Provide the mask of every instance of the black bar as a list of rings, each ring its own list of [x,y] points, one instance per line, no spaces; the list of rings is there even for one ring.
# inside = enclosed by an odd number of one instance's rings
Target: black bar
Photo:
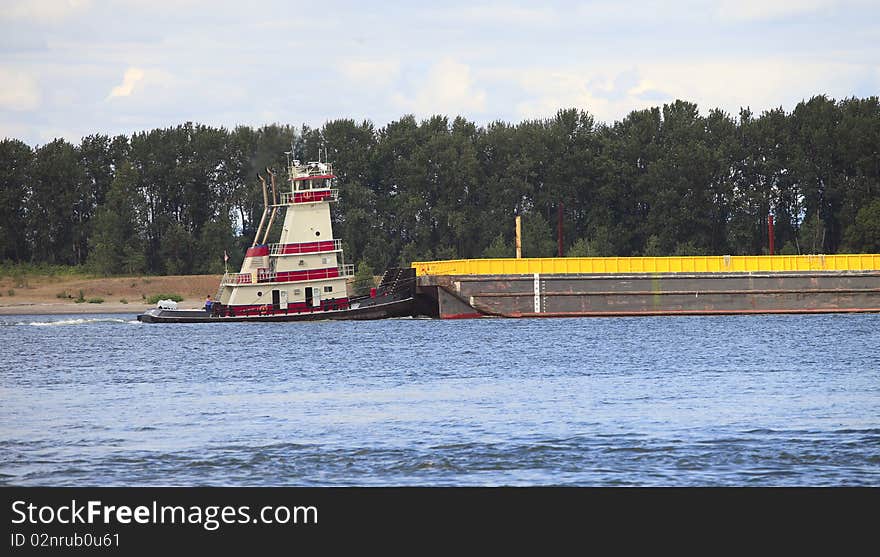
[[[874,513],[880,493],[875,489],[764,489],[726,488],[720,489],[490,488],[2,488],[5,555],[98,550],[102,553],[163,552],[190,548],[203,552],[251,554],[257,547],[288,551],[312,546],[331,553],[353,541],[362,549],[411,549],[413,554],[434,553],[437,548],[464,548],[475,541],[495,547],[521,548],[522,543],[555,545],[579,544],[598,553],[597,542],[613,542],[617,553],[643,543],[666,547],[688,545],[708,535],[717,543],[707,553],[732,547],[749,548],[754,541],[785,543],[786,549],[808,541],[811,548],[823,540],[833,540],[837,552],[874,534]],[[93,507],[97,512],[92,523],[62,524],[57,519],[68,520],[73,509],[79,509],[78,519],[87,521]],[[31,514],[38,520],[56,519],[48,524],[28,524]],[[100,538],[102,547],[84,544]],[[149,523],[136,524],[134,516]]]

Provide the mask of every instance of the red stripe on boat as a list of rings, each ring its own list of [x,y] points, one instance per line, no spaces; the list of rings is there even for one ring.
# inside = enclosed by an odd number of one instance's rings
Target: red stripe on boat
[[[339,268],[335,267],[318,269],[298,271],[286,271],[276,272],[273,277],[271,273],[262,273],[258,272],[258,282],[293,282],[297,281],[321,279],[332,278],[336,278],[340,276],[339,272]]]
[[[299,192],[295,192],[293,198],[294,203],[316,202],[332,197],[331,190],[326,190],[311,191]]]
[[[286,310],[281,308],[275,309],[272,304],[256,305],[245,305],[223,306],[221,315],[226,316],[245,316],[268,315],[284,315],[294,313],[307,313],[347,309],[349,308],[349,302],[348,298],[337,298],[339,299],[321,300],[320,306],[316,307],[308,305],[304,302],[288,303],[288,307]]]
[[[334,240],[326,241],[284,244],[279,247],[277,252],[279,255],[294,254],[309,253],[329,251],[333,251],[336,250]]]
[[[257,257],[269,255],[269,247],[266,245],[261,245],[253,247],[247,249],[245,257]]]

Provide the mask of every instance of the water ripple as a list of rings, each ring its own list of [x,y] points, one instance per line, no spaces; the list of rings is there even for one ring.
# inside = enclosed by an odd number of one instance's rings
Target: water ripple
[[[880,486],[880,366],[874,348],[880,344],[880,315],[781,316],[458,321],[417,320],[126,327],[135,316],[0,316],[4,334],[0,355],[0,485],[367,485],[810,486]]]

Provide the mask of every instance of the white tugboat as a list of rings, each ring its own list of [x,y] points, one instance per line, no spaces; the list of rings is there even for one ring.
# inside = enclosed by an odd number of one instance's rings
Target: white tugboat
[[[341,241],[333,236],[330,214],[330,203],[338,200],[338,190],[334,188],[335,177],[330,163],[318,162],[301,163],[295,159],[289,166],[289,189],[277,195],[274,173],[269,171],[273,199],[270,206],[266,181],[260,176],[264,200],[264,210],[252,245],[247,251],[239,273],[226,273],[221,281],[216,300],[205,310],[152,309],[137,317],[144,322],[295,321],[325,319],[374,319],[413,315],[416,271],[410,268],[386,270],[379,287],[371,289],[370,295],[352,297],[348,291],[348,279],[354,275],[353,265],[344,264]],[[283,225],[276,243],[266,243],[279,212],[283,212]]]

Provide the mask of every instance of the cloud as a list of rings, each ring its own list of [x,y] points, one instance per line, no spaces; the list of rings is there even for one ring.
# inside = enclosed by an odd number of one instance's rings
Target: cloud
[[[41,104],[41,93],[35,78],[25,73],[0,67],[0,108],[15,111],[30,111],[35,109]]]
[[[80,12],[86,11],[92,6],[92,0],[7,0],[7,4],[0,13],[0,19],[27,20],[43,23],[52,23],[60,21]]]
[[[348,79],[359,84],[371,87],[385,87],[391,84],[399,74],[400,70],[399,62],[395,60],[344,60],[337,65],[339,71]]]
[[[610,122],[621,119],[632,111],[680,99],[695,102],[703,112],[716,107],[735,115],[741,107],[749,106],[756,112],[782,106],[790,110],[799,101],[817,94],[826,94],[838,98],[846,97],[861,83],[872,83],[878,72],[872,65],[779,58],[735,59],[647,63],[641,64],[636,68],[616,72],[613,63],[600,67],[568,68],[507,73],[508,83],[514,82],[522,89],[524,98],[516,106],[520,118],[544,118],[552,116],[558,108],[573,107],[585,109],[602,121]]]
[[[827,62],[781,58],[763,58],[759,59],[740,59],[678,63],[657,64],[643,69],[644,76],[676,98],[691,100],[698,103],[702,109],[721,108],[735,114],[740,107],[750,106],[756,111],[784,106],[790,109],[799,101],[817,94],[827,94],[839,98],[847,96],[857,82],[870,72],[870,66],[833,62]]]
[[[834,0],[722,0],[717,7],[717,15],[723,20],[743,21],[770,20],[813,13],[832,6],[838,2]]]
[[[143,80],[145,75],[144,71],[142,69],[135,67],[129,67],[124,74],[122,83],[114,87],[108,95],[108,100],[117,97],[127,97],[132,94],[137,84]]]
[[[434,65],[429,71],[427,76],[417,89],[412,99],[400,93],[393,95],[394,102],[399,106],[420,115],[441,114],[460,114],[485,111],[486,105],[486,92],[475,88],[471,74],[471,70],[468,65],[446,58]]]
[[[0,140],[5,139],[13,139],[17,138],[20,139],[25,137],[28,132],[32,131],[31,127],[20,123],[12,122],[0,119]]]
[[[515,6],[505,4],[469,6],[463,9],[456,9],[446,14],[458,21],[467,20],[473,23],[508,24],[543,25],[555,23],[559,18],[554,11],[546,7],[537,8],[533,6],[529,7]]]
[[[598,68],[574,68],[545,71],[533,70],[522,72],[509,72],[510,77],[518,81],[527,97],[515,105],[519,118],[530,119],[551,117],[558,109],[573,107],[584,109],[600,119],[607,121],[621,117],[630,111],[653,105],[659,100],[668,100],[668,96],[657,83],[644,77],[639,69],[633,68],[616,71],[614,66]]]

